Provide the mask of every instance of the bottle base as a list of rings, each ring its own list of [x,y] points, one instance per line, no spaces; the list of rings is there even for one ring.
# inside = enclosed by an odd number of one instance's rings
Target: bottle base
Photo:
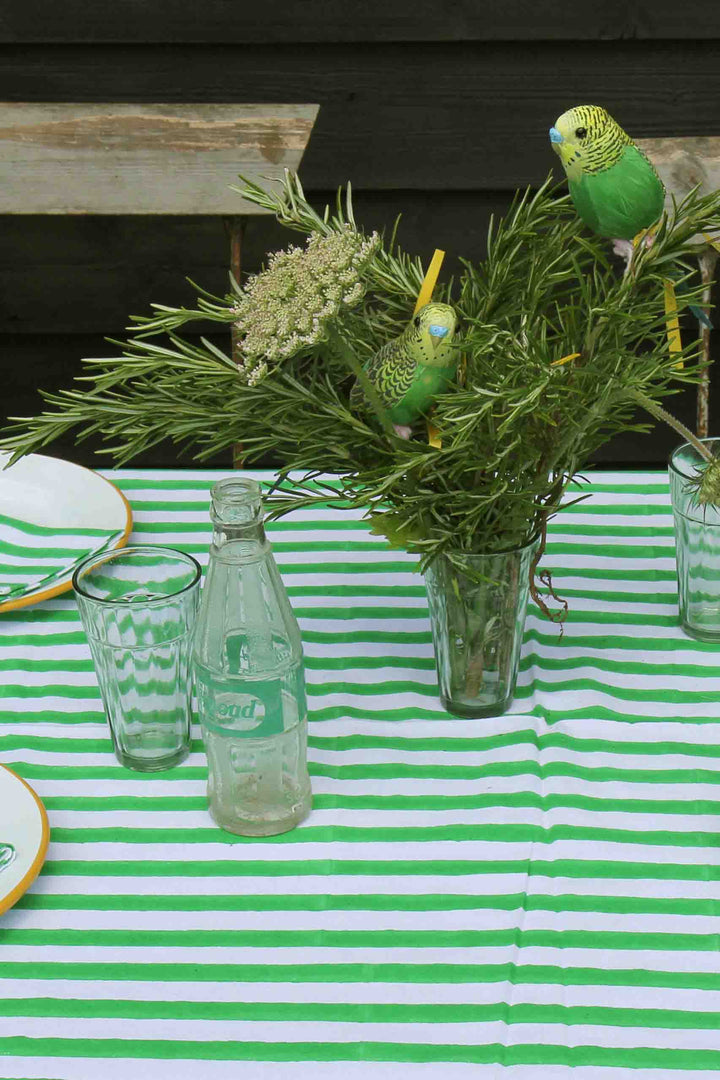
[[[224,818],[211,804],[209,808],[212,819],[221,829],[235,835],[251,837],[266,837],[280,834],[290,831],[307,818],[311,809],[311,802],[309,798],[307,801],[291,807],[288,812],[281,817],[268,818],[268,816]]]

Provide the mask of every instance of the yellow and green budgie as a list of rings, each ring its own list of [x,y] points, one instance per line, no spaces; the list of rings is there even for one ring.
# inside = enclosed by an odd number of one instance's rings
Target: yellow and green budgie
[[[364,370],[379,395],[397,434],[406,439],[410,437],[412,423],[427,412],[438,395],[448,388],[456,374],[458,354],[453,345],[458,320],[454,310],[449,304],[430,302],[418,311],[401,334],[381,347],[364,366]],[[359,410],[369,405],[360,382],[356,381],[350,392],[350,404],[353,409]]]
[[[566,173],[571,197],[580,217],[592,231],[603,237],[630,242],[639,233],[655,224],[663,213],[665,193],[663,184],[652,164],[615,120],[601,107],[593,105],[579,105],[563,113],[549,131],[552,147],[559,156]]]
[[[592,105],[580,105],[568,110],[560,116],[549,132],[552,147],[559,155],[567,176],[570,195],[580,218],[597,235],[613,239],[615,252],[625,259],[627,273],[631,268],[634,249],[633,240],[656,223],[662,215],[665,199],[665,188],[651,162],[603,107]],[[701,324],[711,328],[712,324],[704,310],[695,304],[690,304],[689,308]]]

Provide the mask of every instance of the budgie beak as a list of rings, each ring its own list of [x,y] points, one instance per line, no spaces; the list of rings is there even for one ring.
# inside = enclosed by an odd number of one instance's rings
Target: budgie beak
[[[433,350],[436,350],[441,341],[446,337],[449,332],[449,328],[438,324],[430,324],[428,328],[430,334]]]
[[[549,129],[550,140],[552,148],[559,157],[564,168],[569,176],[573,176],[578,170],[577,158],[580,156],[575,146],[565,138],[557,128],[554,126]]]

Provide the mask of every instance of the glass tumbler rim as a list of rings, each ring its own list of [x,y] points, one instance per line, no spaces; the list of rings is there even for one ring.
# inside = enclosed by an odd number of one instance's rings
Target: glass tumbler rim
[[[160,545],[139,544],[128,545],[105,552],[91,554],[76,567],[72,577],[72,588],[80,596],[97,604],[109,607],[118,606],[128,606],[122,600],[100,597],[89,592],[81,585],[80,576],[85,569],[93,565],[103,565],[120,556],[144,554],[161,555],[170,555],[179,562],[185,562],[193,571],[192,579],[174,592],[144,599],[143,605],[162,604],[191,590],[199,583],[202,575],[202,566],[192,555],[178,549]]]
[[[681,479],[686,480],[692,478],[689,474],[681,470],[676,463],[676,460],[683,451],[690,450],[697,456],[699,463],[703,460],[691,442],[685,441],[673,449],[668,460],[668,470]],[[720,445],[720,437],[716,436],[710,436],[698,439],[702,444],[711,445],[716,443]]]
[[[480,552],[465,552],[459,549],[455,548],[444,550],[440,552],[437,558],[449,558],[453,556],[467,560],[485,560],[492,559],[506,555],[510,555],[523,552],[537,544],[540,539],[540,532],[536,532],[531,539],[524,543],[494,551]]]

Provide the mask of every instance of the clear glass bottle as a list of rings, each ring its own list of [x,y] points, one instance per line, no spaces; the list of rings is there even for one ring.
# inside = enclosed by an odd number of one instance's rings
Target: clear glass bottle
[[[289,831],[306,817],[311,807],[311,789],[306,759],[307,719],[302,650],[300,632],[263,528],[263,511],[260,486],[255,481],[237,477],[222,480],[213,487],[211,517],[214,527],[209,564],[194,638],[193,663],[197,700],[209,770],[208,789],[210,813],[221,828],[240,835],[265,836]]]

